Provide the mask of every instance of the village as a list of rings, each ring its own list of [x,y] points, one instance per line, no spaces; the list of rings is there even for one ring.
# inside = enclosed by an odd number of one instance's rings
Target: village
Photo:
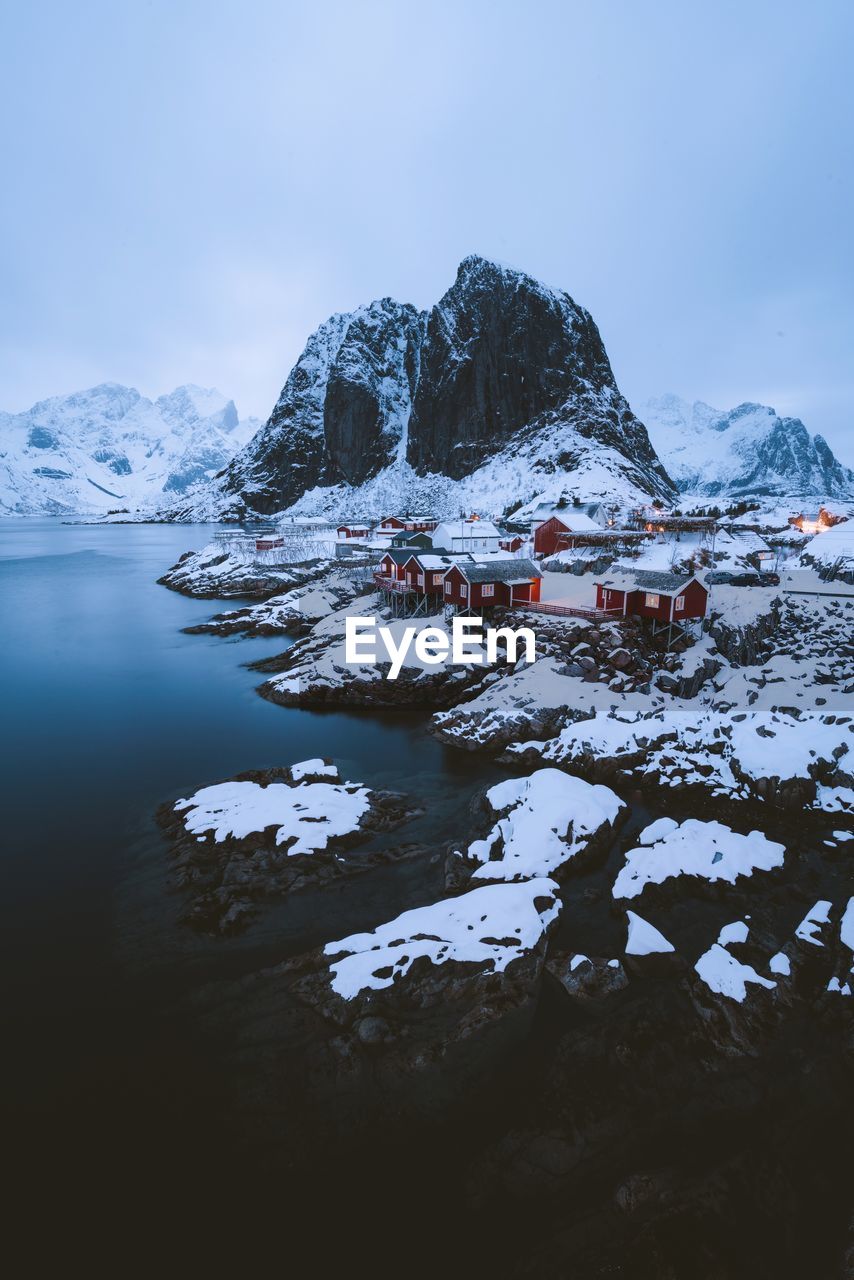
[[[822,581],[854,582],[854,512],[831,502],[814,510],[783,509],[766,511],[743,504],[723,513],[717,508],[686,514],[654,504],[626,507],[565,496],[557,502],[534,505],[529,521],[500,520],[474,511],[449,520],[429,515],[388,514],[377,520],[347,520],[335,526],[321,517],[291,516],[269,526],[217,532],[214,543],[228,556],[232,571],[239,563],[265,574],[283,573],[283,585],[290,585],[295,566],[326,563],[352,579],[362,591],[374,590],[390,619],[491,613],[508,607],[536,617],[581,618],[599,622],[629,617],[641,620],[666,649],[698,639],[712,612],[734,598],[720,588],[735,587],[766,602],[771,587],[802,593],[828,592]]]

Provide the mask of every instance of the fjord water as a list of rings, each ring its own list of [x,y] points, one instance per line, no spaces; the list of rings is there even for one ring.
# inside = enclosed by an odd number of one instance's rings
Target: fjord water
[[[490,767],[464,760],[448,770],[445,750],[425,733],[423,716],[371,717],[286,710],[257,697],[258,676],[243,664],[283,650],[283,639],[238,641],[181,633],[223,607],[219,601],[186,599],[155,581],[183,552],[208,542],[211,528],[161,525],[85,526],[48,519],[0,522],[0,588],[3,623],[2,701],[3,855],[0,864],[0,936],[3,942],[4,1092],[18,1144],[15,1158],[42,1190],[53,1181],[65,1202],[85,1185],[103,1195],[105,1178],[186,1179],[185,1195],[226,1158],[218,1101],[230,1088],[188,1010],[193,992],[215,977],[232,977],[358,927],[369,927],[410,904],[411,878],[385,884],[381,901],[359,888],[328,894],[328,919],[289,903],[248,941],[203,939],[178,924],[180,902],[167,891],[167,851],[153,817],[159,804],[238,772],[331,754],[346,777],[411,792],[414,782],[431,811],[431,831],[449,840],[462,796],[490,773]]]

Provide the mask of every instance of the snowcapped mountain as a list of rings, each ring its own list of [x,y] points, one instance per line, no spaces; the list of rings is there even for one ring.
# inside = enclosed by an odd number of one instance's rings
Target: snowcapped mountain
[[[705,497],[781,497],[854,498],[854,473],[839,462],[821,435],[811,435],[800,419],[779,417],[772,408],[746,402],[729,411],[719,411],[700,401],[691,404],[672,394],[648,401],[641,410],[650,438],[668,470],[682,492]]]
[[[107,383],[80,392],[43,401],[18,414],[0,413],[0,511],[6,514],[92,514],[120,508],[151,509],[171,495],[185,494],[194,485],[215,475],[258,428],[257,419],[240,423],[234,403],[216,391],[187,384],[152,402],[133,388]]]
[[[599,332],[590,315],[566,294],[548,288],[519,271],[471,255],[460,264],[454,284],[433,308],[425,313],[387,298],[327,320],[311,337],[286,382],[267,424],[212,484],[166,513],[170,519],[231,518],[289,510],[333,514],[376,512],[382,507],[425,506],[442,515],[472,504],[493,510],[520,509],[539,498],[556,499],[565,491],[588,497],[672,498],[674,489],[641,424],[618,389]]]

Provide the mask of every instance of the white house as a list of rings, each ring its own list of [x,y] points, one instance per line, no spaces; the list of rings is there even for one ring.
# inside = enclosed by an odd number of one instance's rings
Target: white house
[[[454,552],[499,552],[502,534],[490,520],[470,519],[445,521],[438,524],[432,534],[434,547]]]

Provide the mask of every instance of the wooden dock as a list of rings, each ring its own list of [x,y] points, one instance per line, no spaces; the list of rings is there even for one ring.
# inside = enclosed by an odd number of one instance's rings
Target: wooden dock
[[[612,609],[608,610],[584,606],[546,602],[520,603],[514,606],[529,611],[554,616],[577,617],[596,622],[622,617],[622,609]]]

